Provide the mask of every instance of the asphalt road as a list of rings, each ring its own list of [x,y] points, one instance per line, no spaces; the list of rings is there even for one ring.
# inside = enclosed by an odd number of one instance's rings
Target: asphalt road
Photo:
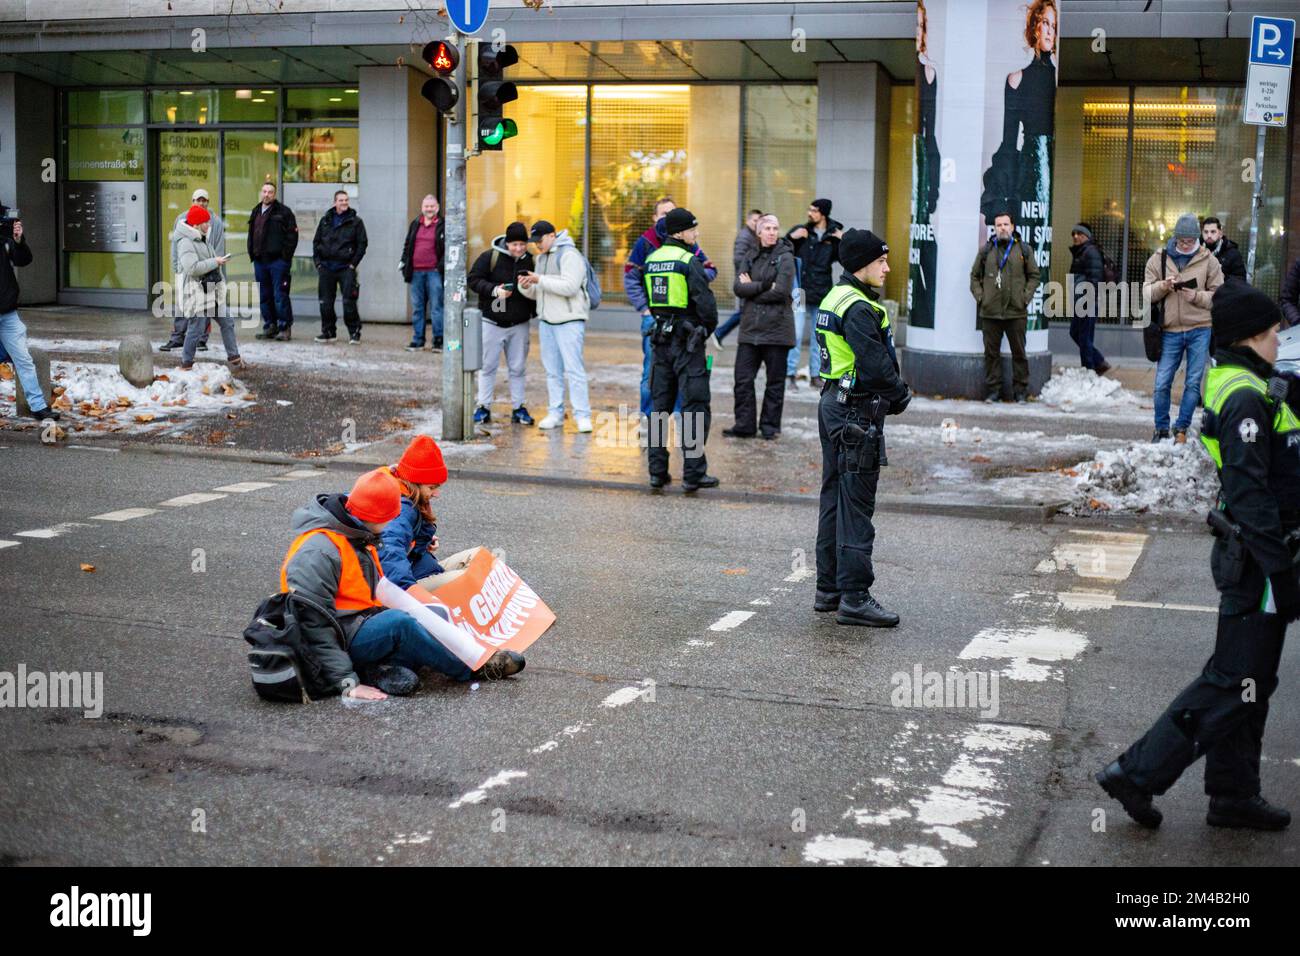
[[[1026,525],[892,513],[879,518],[877,596],[904,616],[891,632],[843,628],[812,612],[813,505],[775,505],[495,482],[450,483],[437,507],[445,554],[479,542],[498,548],[558,615],[517,679],[473,688],[429,677],[416,697],[370,704],[337,700],[279,708],[258,702],[249,685],[241,632],[259,599],[274,588],[292,509],[318,491],[343,490],[350,476],[334,470],[290,478],[289,467],[22,444],[0,448],[0,671],[103,671],[104,716],[54,709],[0,709],[0,862],[87,864],[404,864],[443,863],[752,864],[1295,865],[1300,835],[1223,833],[1206,828],[1199,766],[1161,801],[1167,821],[1157,834],[1139,830],[1091,784],[1090,773],[1144,729],[1210,653],[1213,621],[1207,535],[1150,526],[1099,537],[1097,524]],[[1265,794],[1294,807],[1300,784],[1300,721],[1294,644],[1285,655],[1264,749]],[[918,665],[922,672],[955,670],[998,685],[997,708],[895,699]],[[161,506],[162,501],[240,482],[267,484],[196,504]],[[92,517],[132,507],[156,510],[117,522]]]

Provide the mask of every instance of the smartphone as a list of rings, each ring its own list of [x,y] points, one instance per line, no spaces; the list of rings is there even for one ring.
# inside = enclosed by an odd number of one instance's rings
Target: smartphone
[[[515,283],[503,283],[501,287],[508,291],[514,291],[515,287]]]
[[[1173,288],[1178,289],[1197,289],[1198,283],[1196,276],[1183,281],[1175,283]]]

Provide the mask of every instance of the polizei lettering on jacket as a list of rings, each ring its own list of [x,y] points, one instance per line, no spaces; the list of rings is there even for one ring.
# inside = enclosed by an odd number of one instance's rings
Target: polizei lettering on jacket
[[[73,885],[69,893],[56,893],[51,898],[50,925],[56,927],[130,927],[136,937],[148,936],[151,931],[151,893],[81,893],[78,886]]]
[[[655,260],[653,261],[647,261],[644,267],[645,271],[649,273],[668,272],[673,272],[678,263],[674,260]]]

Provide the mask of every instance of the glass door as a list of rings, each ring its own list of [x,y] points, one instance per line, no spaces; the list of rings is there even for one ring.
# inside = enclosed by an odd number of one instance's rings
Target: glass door
[[[278,167],[279,151],[275,129],[260,130],[228,130],[223,133],[221,209],[226,228],[226,250],[232,257],[226,268],[227,278],[230,282],[254,279],[253,266],[247,255],[246,237],[249,213],[259,201],[261,186],[268,181],[278,186]]]
[[[175,270],[173,257],[176,218],[190,209],[192,192],[198,188],[207,189],[214,211],[220,202],[218,171],[220,132],[213,130],[197,129],[159,132],[157,141],[159,197],[156,207],[158,220],[155,234],[158,245],[157,261],[159,276],[169,282]]]

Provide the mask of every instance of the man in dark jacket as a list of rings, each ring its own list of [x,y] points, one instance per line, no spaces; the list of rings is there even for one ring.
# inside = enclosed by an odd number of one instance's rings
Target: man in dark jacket
[[[260,203],[251,211],[247,233],[247,249],[259,287],[262,328],[255,338],[290,341],[293,317],[290,299],[290,281],[291,263],[299,241],[298,229],[293,212],[276,199],[276,186],[268,182],[261,187]]]
[[[1205,755],[1205,790],[1210,799],[1207,823],[1218,827],[1279,830],[1290,824],[1290,812],[1272,805],[1260,795],[1260,752],[1270,698],[1278,685],[1278,669],[1287,625],[1300,617],[1300,587],[1296,574],[1296,533],[1300,523],[1300,422],[1290,401],[1278,400],[1270,382],[1278,349],[1279,308],[1264,293],[1244,283],[1230,282],[1218,287],[1211,304],[1215,362],[1206,379],[1202,442],[1218,470],[1221,484],[1215,542],[1210,566],[1220,598],[1215,650],[1200,674],[1167,708],[1150,730],[1094,778],[1141,825],[1154,830],[1163,820],[1151,797],[1164,793],[1199,756]]]
[[[11,362],[33,418],[40,420],[59,420],[59,413],[48,407],[27,343],[27,331],[17,312],[19,289],[14,267],[25,267],[33,261],[33,255],[25,239],[21,221],[9,218],[9,210],[0,201],[0,361]]]
[[[878,295],[888,273],[888,245],[869,230],[849,229],[838,244],[844,275],[820,304],[815,325],[824,384],[818,409],[823,468],[816,550],[817,578],[814,609],[819,612],[837,611],[836,623],[890,628],[899,624],[899,616],[881,606],[869,591],[875,580],[872,559],[875,531],[872,523],[880,468],[887,463],[883,433],[884,416],[902,413],[911,400],[911,391],[901,378],[888,317]]]
[[[644,260],[644,294],[653,319],[649,337],[654,353],[650,379],[652,406],[649,418],[648,459],[651,488],[659,489],[669,482],[667,436],[674,406],[680,393],[682,402],[679,435],[683,456],[683,489],[689,493],[719,485],[719,479],[707,474],[707,460],[704,450],[711,420],[709,370],[706,359],[705,338],[715,332],[718,323],[717,308],[705,269],[697,254],[698,220],[686,209],[674,208],[662,219],[667,239]]]
[[[760,364],[766,368],[765,390],[758,429],[766,440],[774,439],[780,434],[785,386],[785,361],[794,339],[794,322],[792,300],[795,278],[795,260],[790,242],[780,237],[778,217],[768,214],[758,221],[759,248],[740,261],[733,288],[743,307],[734,374],[735,426],[722,432],[727,437],[748,438],[755,436],[755,379]]]
[[[810,309],[815,309],[830,291],[833,283],[832,265],[838,261],[838,247],[843,230],[842,224],[830,218],[832,203],[830,199],[820,198],[813,201],[808,210],[808,220],[804,225],[793,228],[785,237],[791,242],[795,255],[802,261],[801,280],[803,293]]]
[[[413,338],[406,350],[415,351],[428,346],[437,353],[443,349],[443,273],[445,258],[445,219],[441,217],[438,198],[430,194],[424,197],[421,204],[421,215],[411,222],[407,233],[399,266],[404,280],[410,285],[410,297],[412,310]],[[426,317],[433,344],[426,345]]]
[[[1003,211],[994,216],[995,235],[976,255],[970,274],[970,290],[978,305],[978,315],[983,330],[986,382],[986,402],[999,401],[1002,390],[1001,340],[1006,336],[1012,353],[1014,400],[1022,403],[1028,401],[1029,367],[1025,348],[1027,329],[1027,310],[1041,279],[1033,251],[1020,239],[1010,212]]]
[[[1288,328],[1300,326],[1300,257],[1296,258],[1287,272],[1282,284],[1280,292],[1280,303],[1283,314],[1283,325]]]
[[[1238,245],[1223,235],[1221,221],[1216,217],[1208,217],[1202,221],[1202,238],[1205,245],[1217,258],[1221,267],[1225,282],[1232,280],[1247,281],[1246,267]]]
[[[1073,276],[1073,311],[1070,324],[1070,336],[1079,348],[1082,366],[1093,371],[1098,375],[1103,375],[1112,368],[1094,344],[1095,330],[1100,308],[1101,285],[1104,278],[1104,261],[1102,253],[1094,240],[1090,226],[1084,223],[1074,225],[1071,233],[1072,245],[1070,249],[1072,260],[1068,275]]]
[[[345,190],[338,190],[334,195],[334,208],[322,215],[313,240],[313,260],[318,273],[318,293],[322,330],[315,342],[330,343],[336,339],[337,316],[335,310],[335,295],[342,293],[344,320],[349,333],[349,343],[355,345],[361,342],[361,323],[358,310],[359,284],[356,270],[365,254],[368,244],[364,223],[354,210],[349,207],[350,198]]]
[[[528,229],[523,222],[515,222],[508,225],[505,235],[494,238],[492,248],[479,256],[468,273],[467,282],[470,289],[478,294],[478,307],[482,314],[482,364],[479,372],[477,402],[473,421],[480,423],[491,422],[490,410],[502,351],[506,355],[513,422],[531,426],[535,422],[524,405],[527,358],[530,341],[529,321],[536,315],[536,302],[519,292],[518,277],[533,270],[535,261],[527,249]]]
[[[733,243],[733,275],[740,273],[743,264],[750,256],[758,251],[757,223],[763,214],[760,210],[752,209],[747,213],[745,224],[739,230]],[[742,303],[738,302],[736,311],[724,322],[720,324],[714,334],[717,345],[722,346],[727,335],[740,323],[742,311]]]

